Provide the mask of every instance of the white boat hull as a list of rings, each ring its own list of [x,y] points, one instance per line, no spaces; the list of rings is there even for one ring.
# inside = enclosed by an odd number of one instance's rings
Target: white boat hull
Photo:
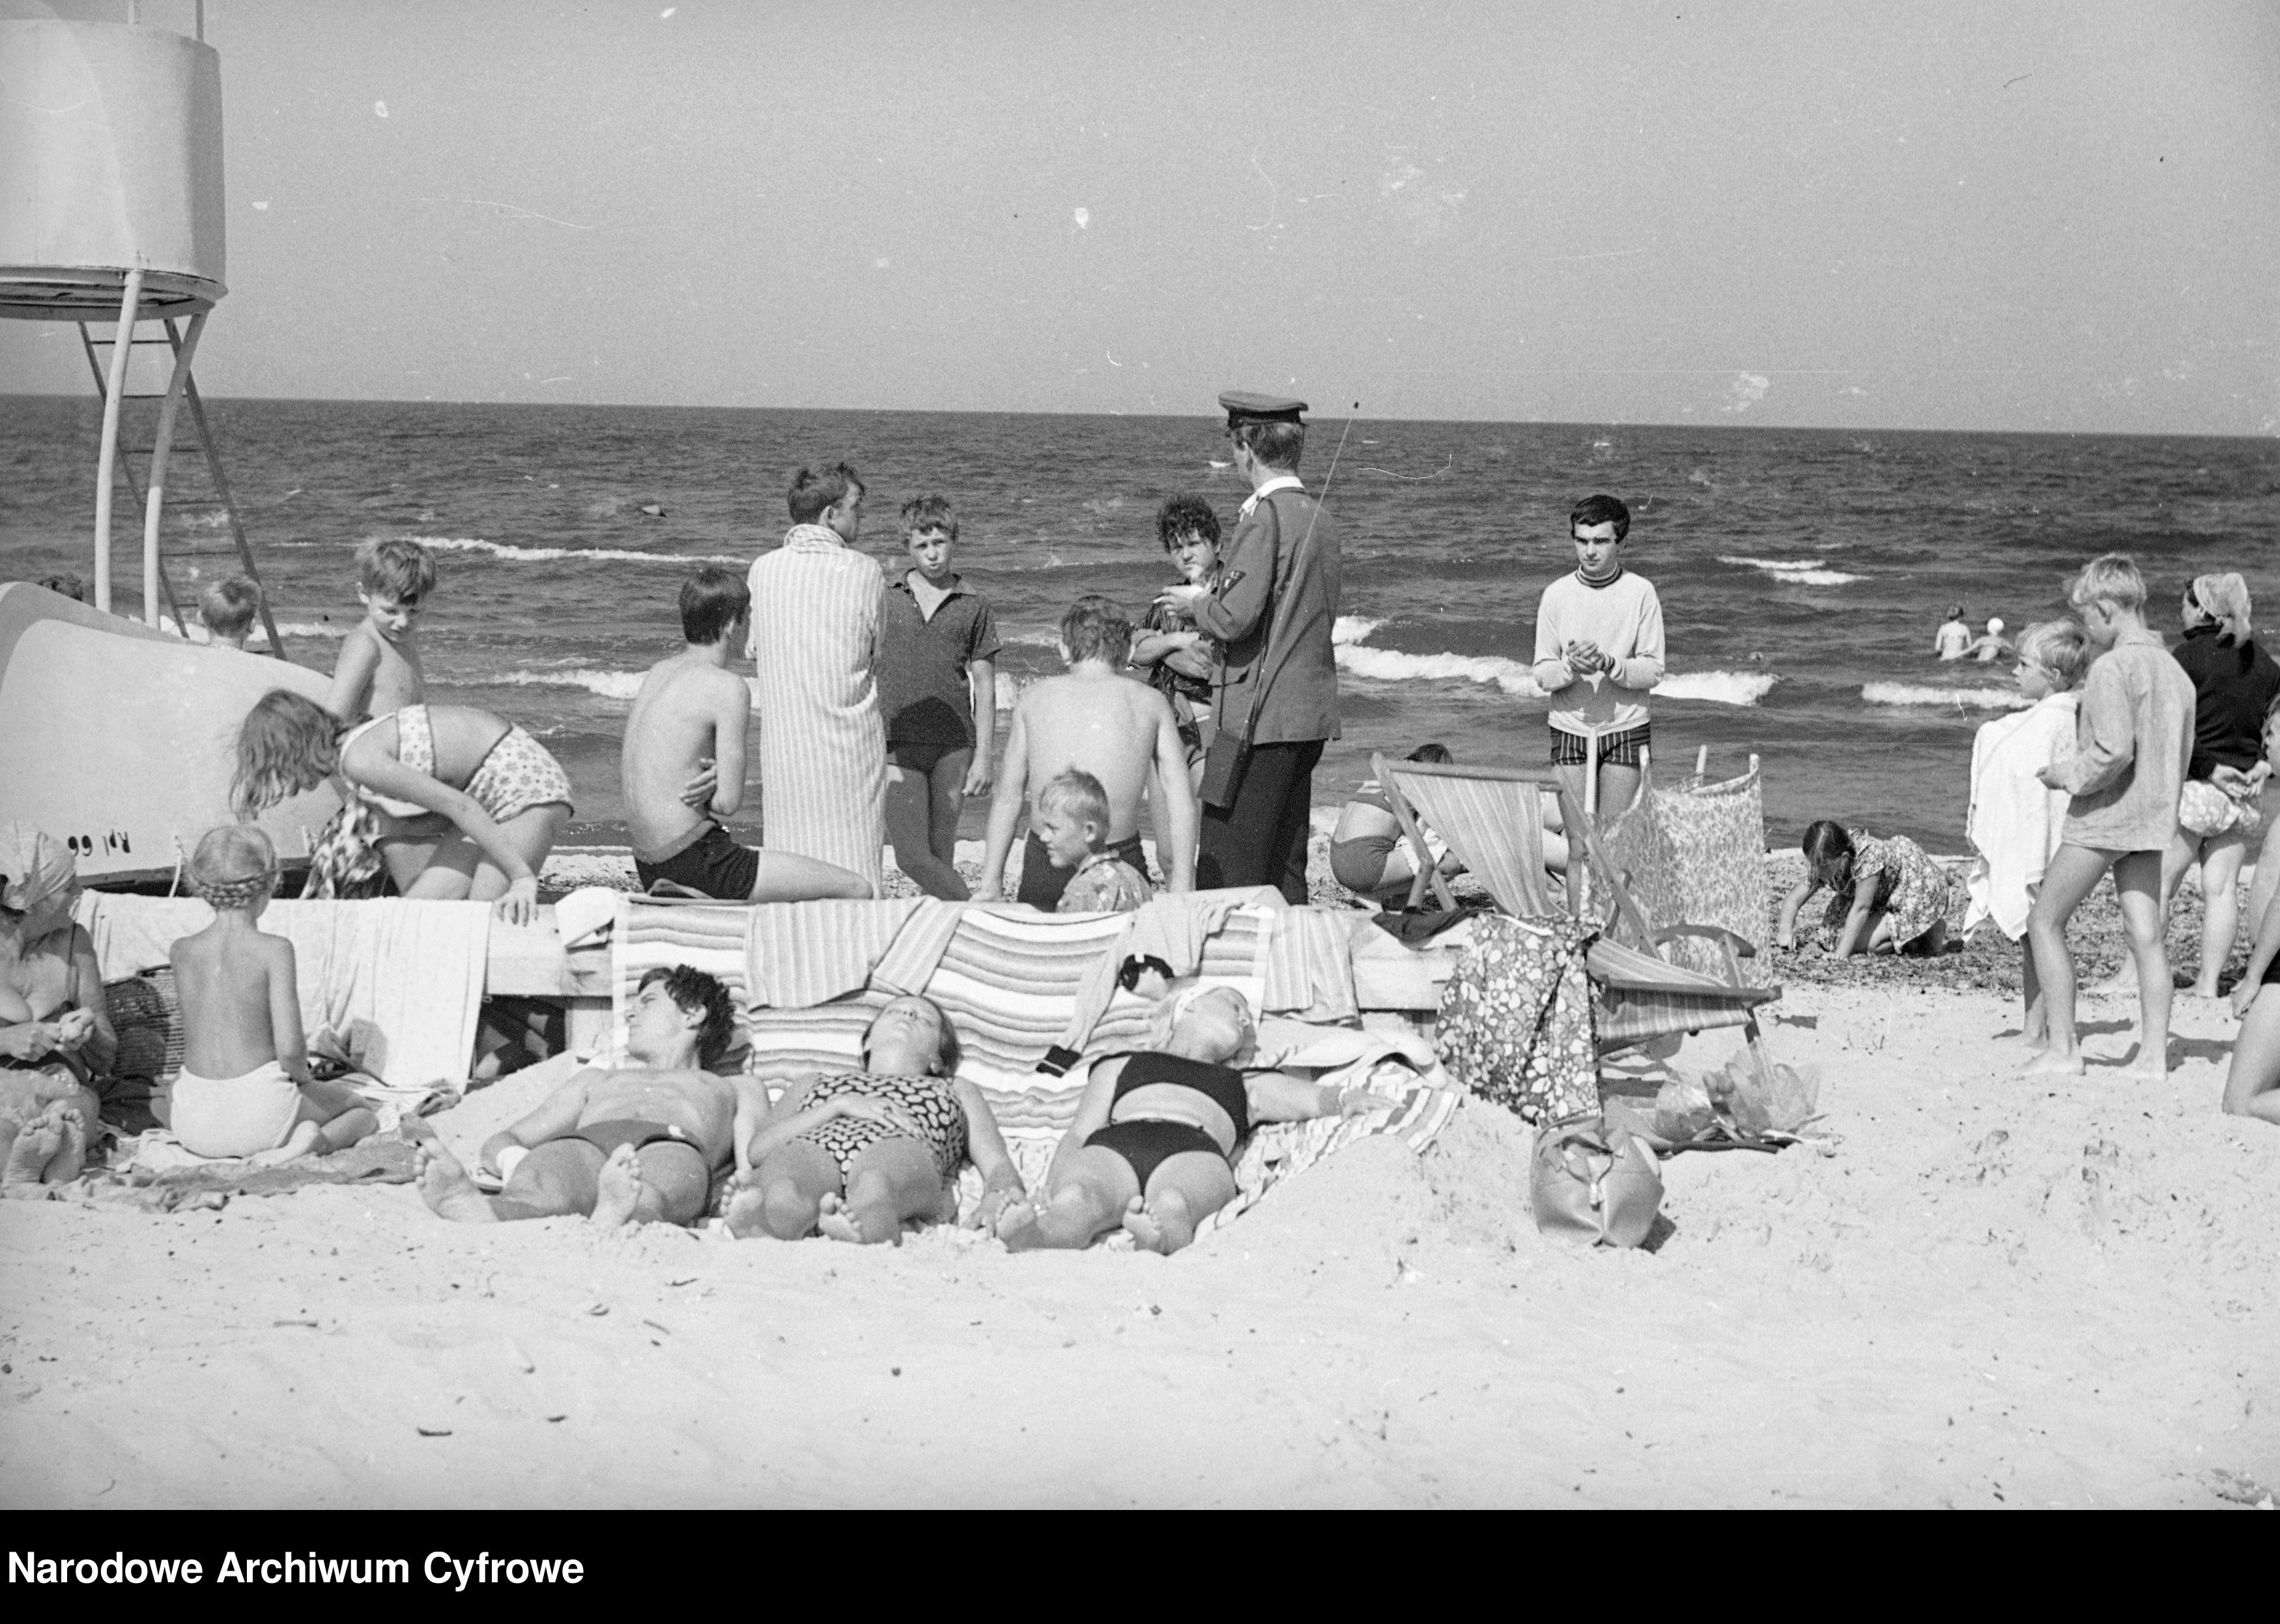
[[[322,701],[329,683],[323,675],[278,659],[193,644],[27,583],[0,583],[0,817],[27,822],[70,844],[82,880],[125,881],[166,877],[207,829],[236,820],[228,804],[236,735],[244,715],[265,692],[283,686]],[[259,820],[286,861],[305,859],[315,835],[338,809],[329,784],[273,809]]]

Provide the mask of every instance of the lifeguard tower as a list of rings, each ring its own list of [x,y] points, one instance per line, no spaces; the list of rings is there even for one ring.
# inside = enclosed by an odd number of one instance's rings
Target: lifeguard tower
[[[227,570],[259,578],[191,371],[211,312],[226,293],[220,59],[202,38],[142,25],[131,5],[125,22],[0,19],[0,318],[76,324],[104,409],[94,478],[92,604],[23,582],[0,581],[0,817],[29,824],[69,844],[82,878],[100,883],[165,881],[202,830],[235,820],[229,795],[235,733],[253,703],[277,686],[323,698],[325,676],[288,662],[268,604],[260,611],[271,658],[196,645],[167,562],[189,552],[235,553]],[[139,614],[113,613],[112,510],[121,483],[143,519]],[[338,803],[327,786],[273,809],[260,820],[286,859],[301,859]],[[185,501],[170,490],[171,473],[186,466],[204,489]],[[202,455],[169,459],[178,435]],[[166,525],[170,507],[203,521]],[[186,10],[203,36],[203,4]]]
[[[166,565],[171,555],[234,549],[238,569],[259,576],[194,378],[193,363],[210,314],[227,291],[220,81],[219,54],[204,42],[204,0],[191,10],[197,37],[140,24],[138,4],[126,5],[126,23],[0,20],[0,318],[76,324],[103,409],[93,516],[93,606],[113,609],[112,511],[120,483],[142,520],[141,620],[159,627],[163,608],[183,633],[189,625]],[[170,490],[170,458],[185,416],[198,453],[185,494]],[[266,601],[259,612],[271,653],[282,656],[282,642]],[[164,389],[134,389],[136,372],[166,375]],[[158,368],[134,366],[137,350],[157,352]],[[204,513],[203,527],[179,521]],[[167,531],[169,504],[179,522]]]

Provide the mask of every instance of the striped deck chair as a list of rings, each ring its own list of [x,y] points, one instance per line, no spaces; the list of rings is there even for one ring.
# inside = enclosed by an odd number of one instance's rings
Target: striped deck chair
[[[1583,814],[1553,774],[1520,770],[1393,759],[1381,752],[1372,756],[1373,771],[1410,846],[1416,872],[1407,905],[1417,907],[1429,886],[1445,909],[1456,904],[1425,843],[1419,818],[1430,824],[1504,911],[1517,917],[1543,917],[1557,911],[1544,869],[1540,801],[1544,789],[1560,793],[1565,820],[1580,824]]]

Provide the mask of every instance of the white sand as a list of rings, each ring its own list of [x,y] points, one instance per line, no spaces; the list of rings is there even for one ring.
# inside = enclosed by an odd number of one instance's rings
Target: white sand
[[[2280,1483],[2280,1289],[2273,1223],[2280,1133],[2215,1115],[2229,1019],[2180,1001],[2189,1059],[2166,1088],[2133,1088],[2109,1068],[2065,1085],[2008,1079],[1989,1037],[2017,1023],[1991,997],[1794,988],[1772,1036],[1783,1059],[1820,1062],[1834,1153],[1683,1155],[1667,1167],[1674,1233],[1656,1255],[1575,1250],[1537,1235],[1525,1211],[1524,1133],[1498,1110],[1468,1106],[1426,1158],[1372,1141],[1282,1186],[1256,1210],[1180,1258],[1100,1254],[1013,1257],[975,1237],[935,1231],[898,1250],[713,1242],[667,1228],[597,1234],[579,1220],[471,1228],[434,1220],[410,1187],[316,1190],[171,1219],[51,1202],[0,1204],[0,1499],[54,1506],[863,1504],[2215,1505],[2215,1471]],[[520,1107],[513,1080],[438,1121],[464,1143]],[[2086,1008],[2091,1049],[2118,1056],[2127,1005]]]

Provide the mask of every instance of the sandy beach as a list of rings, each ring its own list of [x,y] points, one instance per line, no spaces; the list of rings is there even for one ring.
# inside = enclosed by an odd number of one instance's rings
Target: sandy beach
[[[435,1220],[410,1186],[325,1188],[165,1218],[58,1201],[0,1205],[0,1494],[15,1505],[2210,1505],[2262,1498],[2280,1479],[2280,1420],[2259,1397],[2280,1384],[2280,1284],[2267,1207],[2280,1171],[2280,1135],[2215,1112],[2233,1023],[2221,1005],[2179,999],[2182,1066],[2157,1089],[2120,1079],[2133,1004],[2086,1001],[2090,1075],[2058,1086],[2011,1074],[2016,1004],[1996,991],[1932,984],[1947,966],[1886,964],[1842,985],[1793,973],[1768,1033],[1779,1059],[1821,1068],[1822,1141],[1775,1155],[1685,1153],[1667,1164],[1668,1233],[1652,1253],[1580,1250],[1538,1235],[1526,1208],[1527,1129],[1499,1109],[1468,1103],[1425,1155],[1369,1139],[1278,1187],[1253,1211],[1175,1259],[1121,1252],[1013,1256],[972,1232],[928,1230],[898,1249],[730,1242],[663,1228],[600,1233],[576,1220],[468,1228]],[[432,1120],[465,1154],[535,1095],[526,1073]],[[1731,1043],[1691,1042],[1677,1066],[1714,1065]]]

